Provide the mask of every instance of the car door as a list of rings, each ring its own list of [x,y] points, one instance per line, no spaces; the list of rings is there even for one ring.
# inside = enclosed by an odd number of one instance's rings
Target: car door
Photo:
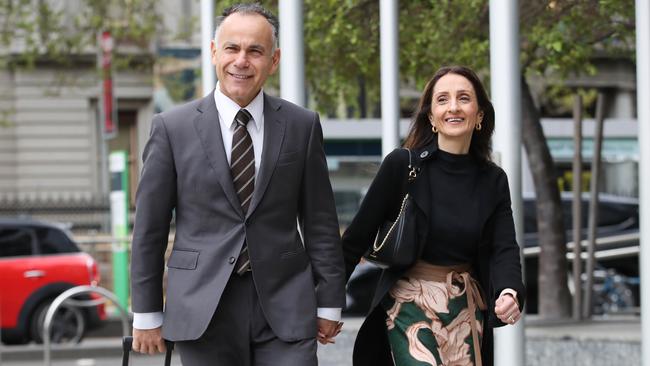
[[[34,232],[30,227],[12,226],[0,226],[0,316],[2,328],[12,328],[16,327],[20,310],[23,304],[28,297],[39,285],[37,280],[41,274],[34,264],[32,256],[35,251],[36,242]]]

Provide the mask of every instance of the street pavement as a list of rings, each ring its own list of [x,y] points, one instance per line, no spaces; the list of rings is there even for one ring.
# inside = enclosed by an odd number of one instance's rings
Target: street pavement
[[[555,322],[543,321],[529,315],[526,319],[526,366],[548,365],[597,366],[607,366],[617,364],[639,364],[641,331],[639,318],[635,316],[627,317],[611,317],[579,322],[567,321]],[[57,346],[53,353],[52,366],[112,366],[121,364],[121,341],[118,332],[112,336],[89,337],[79,344],[70,346]],[[335,343],[326,346],[318,345],[319,366],[350,366],[353,345],[356,334],[362,322],[362,318],[344,318],[345,324]],[[3,346],[0,350],[0,366],[32,366],[43,365],[43,348],[32,344],[24,346]],[[132,366],[152,366],[163,365],[163,355],[151,356],[132,354]],[[172,365],[180,366],[181,362],[175,353]]]
[[[87,337],[79,345],[65,346],[53,346],[51,366],[110,366],[121,365],[121,340],[118,335],[111,337]],[[342,366],[351,365],[352,349],[356,333],[362,322],[362,318],[345,318],[344,330],[336,337],[335,343],[324,346],[319,344],[318,350],[319,366]],[[43,366],[43,350],[42,346],[31,344],[23,346],[3,346],[0,350],[0,366]],[[131,353],[131,366],[156,366],[164,364],[164,355],[149,356]],[[181,366],[178,354],[174,353],[172,360],[172,366]]]
[[[57,352],[53,358],[51,366],[110,366],[121,365],[120,340],[116,338],[99,338],[84,341],[77,346],[75,350],[62,353]],[[325,346],[319,345],[318,353],[319,365],[324,366],[338,366],[351,365],[351,356],[355,333],[349,332],[342,332],[336,339],[336,343]],[[0,366],[39,366],[44,364],[43,359],[42,348],[34,345],[27,347],[3,347],[2,359],[0,359]],[[131,365],[138,366],[159,366],[164,364],[164,355],[153,356],[136,354],[131,354]],[[174,354],[172,360],[172,366],[181,366],[178,354]],[[24,348],[22,352],[11,348]]]

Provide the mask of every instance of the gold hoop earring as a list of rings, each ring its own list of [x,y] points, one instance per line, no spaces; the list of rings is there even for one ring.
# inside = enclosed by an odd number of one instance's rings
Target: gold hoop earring
[[[435,124],[433,124],[431,128],[432,132],[434,133],[438,133],[438,130]]]
[[[475,128],[476,128],[477,131],[480,131],[482,129],[482,125],[480,121],[479,121]]]

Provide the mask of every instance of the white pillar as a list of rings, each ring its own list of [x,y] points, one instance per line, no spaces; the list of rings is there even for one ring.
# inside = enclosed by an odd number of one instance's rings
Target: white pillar
[[[490,0],[490,25],[491,95],[496,114],[496,123],[493,144],[497,161],[507,174],[509,181],[513,212],[518,243],[523,245],[523,211],[521,189],[521,156],[522,152],[521,135],[521,105],[519,51],[518,2],[514,0]],[[504,366],[518,366],[525,365],[524,342],[525,344],[524,317],[515,326],[510,325],[495,329],[495,365]]]
[[[282,98],[299,105],[306,106],[305,87],[303,24],[303,0],[279,0],[280,44],[282,51],[280,62],[280,89]]]
[[[380,0],[380,26],[381,88],[381,108],[382,130],[382,155],[384,157],[394,149],[400,145],[399,132],[399,120],[400,116],[399,103],[399,57],[398,30],[399,0]]]
[[[650,103],[647,102],[650,98],[650,3],[646,0],[636,0],[636,61],[637,67],[636,71],[637,89],[637,116],[639,132],[638,144],[640,149],[639,168],[640,236],[640,261],[639,266],[640,270],[641,320],[641,340],[642,366],[650,366]]]
[[[214,36],[214,0],[201,0],[201,52],[202,91],[204,96],[212,92],[216,84],[215,77],[215,68],[212,64],[211,59],[210,43]]]

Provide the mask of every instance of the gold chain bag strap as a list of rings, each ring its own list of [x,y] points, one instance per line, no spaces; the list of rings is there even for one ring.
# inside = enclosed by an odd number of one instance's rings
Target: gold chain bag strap
[[[374,243],[372,247],[364,256],[366,260],[384,269],[389,268],[396,269],[408,267],[415,263],[419,256],[419,246],[417,245],[416,218],[416,207],[408,188],[418,176],[419,168],[413,162],[411,150],[407,149],[409,156],[409,160],[407,182],[407,192],[403,198],[397,218],[393,221],[386,221],[379,229]]]

